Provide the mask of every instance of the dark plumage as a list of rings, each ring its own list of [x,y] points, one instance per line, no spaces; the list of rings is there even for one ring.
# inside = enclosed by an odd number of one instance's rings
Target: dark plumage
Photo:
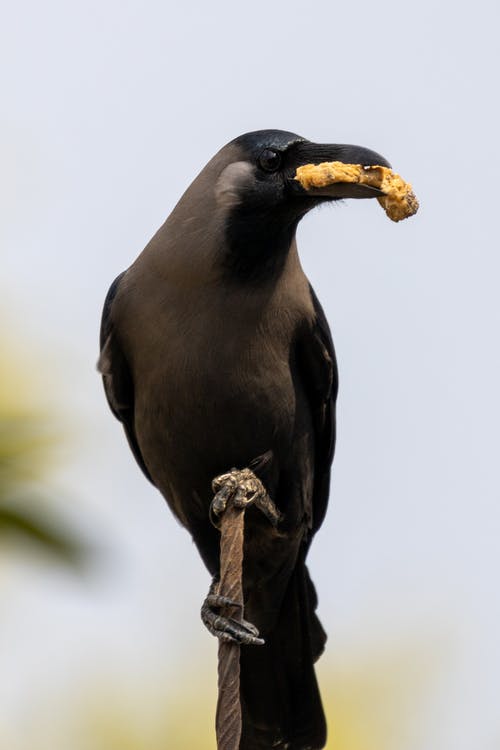
[[[161,491],[178,520],[189,530],[210,573],[217,576],[219,535],[209,521],[212,478],[234,466],[241,468],[268,451],[272,459],[262,468],[261,479],[284,518],[276,530],[255,507],[247,512],[244,573],[245,617],[258,627],[266,645],[241,647],[243,726],[241,750],[262,750],[275,747],[303,750],[325,747],[326,727],[313,665],[323,650],[326,637],[315,613],[317,598],[305,562],[311,539],[323,521],[328,501],[330,469],[334,449],[337,376],[334,349],[324,313],[300,266],[295,240],[296,226],[305,213],[320,202],[346,196],[371,197],[371,190],[336,184],[327,191],[305,192],[292,177],[301,164],[338,160],[351,163],[388,164],[380,155],[357,147],[313,144],[292,133],[269,130],[246,134],[226,145],[203,169],[140,256],[111,286],[104,306],[99,365],[111,410],[123,425],[134,456],[148,479]]]

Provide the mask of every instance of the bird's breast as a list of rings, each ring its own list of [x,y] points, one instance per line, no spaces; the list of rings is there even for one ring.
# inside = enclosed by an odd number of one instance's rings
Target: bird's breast
[[[152,477],[166,495],[173,494],[172,487],[190,482],[195,486],[204,486],[217,474],[234,466],[243,467],[256,457],[270,450],[279,458],[289,455],[296,421],[297,397],[291,366],[295,321],[283,308],[262,313],[246,314],[240,309],[201,307],[198,300],[196,308],[184,309],[177,303],[174,317],[166,307],[163,315],[156,315],[155,325],[143,329],[144,346],[134,348],[135,425],[141,451]]]
[[[289,351],[278,344],[272,345],[258,334],[233,336],[228,333],[206,331],[174,343],[171,337],[169,346],[160,345],[156,351],[156,361],[151,363],[148,377],[136,386],[137,404],[155,423],[155,428],[162,430],[170,445],[176,444],[185,456],[188,445],[190,454],[200,458],[200,453],[219,459],[226,465],[238,458],[249,462],[260,449],[267,450],[277,435],[286,434],[292,425],[295,406],[295,395],[289,363]],[[154,403],[154,415],[149,411]]]
[[[281,465],[290,460],[292,441],[296,438],[297,408],[304,410],[302,400],[297,398],[297,385],[292,374],[293,340],[303,313],[288,306],[282,299],[254,299],[240,295],[233,298],[205,293],[199,296],[143,297],[137,305],[129,308],[129,321],[122,328],[128,332],[135,328],[135,336],[125,346],[133,375],[135,398],[135,428],[142,455],[154,481],[167,498],[209,490],[212,477],[234,466],[242,467],[261,454],[270,450]]]

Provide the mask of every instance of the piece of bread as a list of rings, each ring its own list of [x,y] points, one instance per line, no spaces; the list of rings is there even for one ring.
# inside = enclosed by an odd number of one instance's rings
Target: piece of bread
[[[340,162],[326,162],[315,165],[309,164],[297,168],[295,177],[306,191],[312,188],[323,188],[335,183],[355,183],[372,187],[380,190],[385,194],[377,198],[390,219],[396,222],[413,215],[418,210],[419,204],[410,184],[404,182],[402,178],[390,169],[382,166],[365,166]]]

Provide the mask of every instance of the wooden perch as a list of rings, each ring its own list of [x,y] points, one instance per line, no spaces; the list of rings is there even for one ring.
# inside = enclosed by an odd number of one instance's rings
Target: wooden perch
[[[242,716],[240,700],[240,647],[239,643],[220,640],[218,650],[218,699],[216,717],[217,750],[238,750],[242,731]],[[227,608],[223,615],[241,622],[243,616],[243,591],[242,576],[245,509],[230,503],[221,517],[220,572],[219,594],[229,598],[242,606]]]

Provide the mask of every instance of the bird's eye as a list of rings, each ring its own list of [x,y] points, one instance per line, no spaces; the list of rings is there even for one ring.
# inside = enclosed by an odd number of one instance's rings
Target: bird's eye
[[[281,164],[281,154],[274,150],[270,149],[266,149],[259,155],[259,166],[264,170],[268,172],[274,172],[278,170]]]

